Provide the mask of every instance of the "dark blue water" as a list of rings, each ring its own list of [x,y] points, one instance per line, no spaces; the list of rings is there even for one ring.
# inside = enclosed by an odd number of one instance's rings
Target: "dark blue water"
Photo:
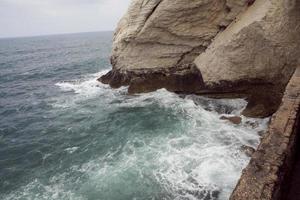
[[[92,33],[12,39],[0,39],[0,199],[11,200],[19,199],[54,200],[100,200],[159,199],[227,199],[249,159],[239,148],[243,145],[256,147],[259,141],[258,131],[265,128],[266,120],[248,119],[244,117],[241,125],[233,125],[219,119],[220,111],[237,114],[247,103],[242,100],[220,100],[216,101],[190,95],[182,98],[163,89],[153,93],[130,96],[126,94],[126,88],[113,90],[95,80],[110,69],[109,59],[112,36],[111,32]],[[248,120],[258,123],[258,127],[254,129],[246,124]]]

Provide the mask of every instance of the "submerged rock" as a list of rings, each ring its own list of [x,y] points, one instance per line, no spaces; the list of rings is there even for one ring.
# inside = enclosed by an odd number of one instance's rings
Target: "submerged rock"
[[[257,128],[259,125],[260,124],[256,121],[252,122],[254,121],[246,121],[245,124],[253,129]]]
[[[220,119],[223,120],[227,120],[236,125],[237,125],[241,124],[242,120],[242,118],[238,116],[229,117],[225,116],[221,116]]]
[[[255,150],[254,148],[249,146],[243,145],[241,148],[242,151],[249,157],[250,157],[254,154]]]

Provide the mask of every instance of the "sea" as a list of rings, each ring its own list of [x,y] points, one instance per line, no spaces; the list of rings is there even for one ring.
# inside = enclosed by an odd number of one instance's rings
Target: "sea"
[[[217,200],[224,200],[228,199],[250,159],[243,150],[242,146],[257,147],[261,137],[258,133],[266,130],[269,119],[258,119],[242,117],[242,123],[237,125],[219,118],[223,115],[230,116],[240,114],[248,103],[243,99],[220,99],[216,100],[194,95],[175,94],[162,89],[150,93],[129,95],[125,86],[115,90],[96,80],[111,69],[109,59],[111,51],[113,32],[97,32],[76,34],[0,39],[0,200],[7,200]]]

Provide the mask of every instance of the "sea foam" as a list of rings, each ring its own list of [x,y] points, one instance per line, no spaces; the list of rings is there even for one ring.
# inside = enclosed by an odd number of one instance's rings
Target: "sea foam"
[[[106,93],[106,97],[110,96],[106,104],[113,102],[118,102],[115,106],[123,108],[132,108],[143,107],[154,105],[163,109],[170,109],[177,115],[183,116],[180,130],[176,130],[176,127],[168,133],[156,136],[150,139],[139,137],[128,138],[128,143],[116,154],[117,160],[113,164],[106,160],[111,157],[115,157],[114,152],[110,152],[107,156],[109,158],[102,157],[85,164],[79,169],[89,175],[91,181],[96,185],[106,184],[109,188],[109,179],[112,177],[120,177],[128,170],[136,171],[134,173],[140,173],[141,179],[151,178],[160,184],[166,194],[162,194],[165,198],[182,199],[227,199],[237,182],[243,168],[247,165],[249,158],[241,150],[241,145],[250,146],[256,148],[259,143],[259,136],[257,132],[266,128],[268,119],[252,119],[243,117],[242,124],[238,125],[231,124],[230,122],[220,120],[220,114],[227,114],[228,116],[240,114],[247,104],[246,100],[240,99],[225,99],[215,100],[203,97],[193,95],[189,95],[182,98],[175,94],[162,89],[151,93],[129,96],[124,92],[125,88],[117,90],[113,90],[92,79],[77,83],[62,83],[56,84],[63,90],[71,89],[82,98],[98,95],[100,96]],[[254,128],[247,126],[246,122],[258,123],[258,127]],[[99,73],[95,75],[97,77],[104,73]]]
[[[75,116],[85,109],[92,113],[103,113],[100,118],[110,119],[101,126],[110,126],[112,136],[105,132],[97,133],[107,135],[106,141],[113,140],[107,147],[106,153],[93,156],[93,159],[81,164],[74,164],[63,173],[59,172],[51,178],[49,182],[45,184],[36,180],[14,193],[4,199],[22,199],[23,197],[33,199],[109,199],[113,200],[130,199],[218,199],[223,200],[228,199],[240,176],[243,169],[251,159],[241,150],[242,145],[257,148],[260,138],[258,131],[266,130],[268,119],[252,119],[242,116],[242,123],[238,125],[220,119],[220,115],[239,115],[248,103],[242,99],[226,99],[216,100],[192,95],[180,96],[163,89],[145,94],[129,95],[125,92],[127,88],[113,89],[97,81],[98,77],[108,71],[104,71],[83,78],[82,80],[61,82],[56,84],[63,94],[58,97],[54,98],[52,106],[62,112],[66,112],[60,108],[71,109]],[[65,149],[71,156],[85,148],[72,147]],[[258,124],[254,127],[248,126],[249,122]],[[94,142],[98,145],[98,141],[91,141],[90,147]],[[36,194],[37,189],[40,193]]]

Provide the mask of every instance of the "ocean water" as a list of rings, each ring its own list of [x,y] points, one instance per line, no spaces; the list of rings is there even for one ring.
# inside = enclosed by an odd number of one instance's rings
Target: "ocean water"
[[[110,69],[109,59],[112,36],[111,32],[92,33],[12,39],[0,39],[0,199],[7,200],[161,200],[190,200],[194,199],[207,200],[217,199],[222,200],[228,199],[249,159],[240,147],[244,145],[256,148],[260,139],[258,131],[266,129],[268,119],[251,119],[243,117],[243,124],[235,125],[219,119],[222,114],[239,114],[248,103],[242,99],[230,100],[214,100],[193,95],[179,96],[162,89],[148,94],[128,95],[125,88],[113,89],[95,80]]]

